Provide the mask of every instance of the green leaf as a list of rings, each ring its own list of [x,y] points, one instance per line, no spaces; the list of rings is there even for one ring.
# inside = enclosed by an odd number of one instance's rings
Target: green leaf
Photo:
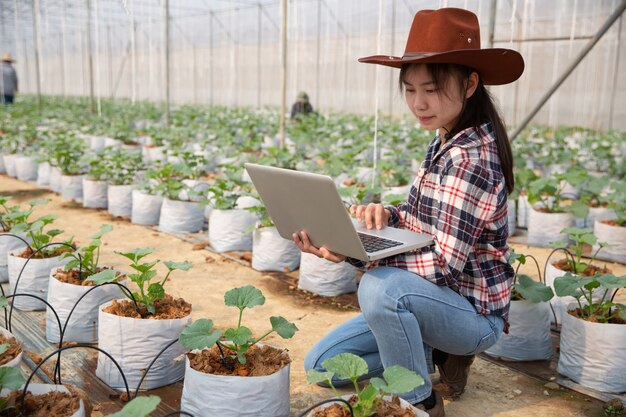
[[[33,207],[42,205],[46,204],[51,201],[48,199],[38,199],[28,202],[29,206]]]
[[[52,229],[54,230],[49,230],[47,233],[48,236],[52,238],[53,237],[55,237],[63,233],[65,231],[58,229]]]
[[[160,283],[153,283],[149,285],[148,289],[148,293],[149,295],[153,300],[158,299],[162,299],[165,295],[165,291],[163,287]]]
[[[0,367],[0,389],[16,390],[24,385],[25,379],[22,373],[21,369],[17,368],[9,367]]]
[[[332,379],[335,373],[327,371],[325,372],[321,372],[311,369],[307,373],[307,383],[311,384],[326,383],[331,385]]]
[[[147,247],[148,248],[137,248],[129,252],[124,252],[114,251],[114,253],[121,255],[127,258],[133,262],[133,263],[137,263],[140,259],[154,252],[154,250],[156,249]]]
[[[85,281],[90,282],[94,282],[97,286],[105,283],[113,282],[116,280],[117,272],[111,269],[106,269],[101,271],[86,278]]]
[[[8,299],[4,296],[0,296],[0,308],[8,308],[9,304]]]
[[[179,338],[179,343],[189,350],[200,349],[204,349],[213,346],[220,338],[222,334],[221,331],[217,330],[213,332],[213,322],[209,319],[199,319],[190,325],[186,326]]]
[[[379,388],[383,393],[398,394],[410,391],[419,386],[423,385],[424,381],[422,377],[414,372],[401,366],[395,365],[384,369],[383,376],[386,382],[384,388]]]
[[[191,263],[186,261],[184,262],[179,262],[165,261],[164,263],[167,268],[171,271],[178,270],[188,271],[194,265]]]
[[[0,355],[4,354],[8,349],[10,345],[8,344],[10,343],[5,343],[0,345]]]
[[[69,271],[73,269],[77,269],[79,267],[80,263],[78,259],[73,259],[73,260],[69,262],[64,266],[64,270],[67,271]],[[72,255],[72,253],[70,252],[66,252],[62,255],[70,254],[71,257]],[[67,257],[69,256],[64,256]]]
[[[140,264],[135,264],[131,265],[132,268],[142,273],[146,273],[147,272],[155,266],[159,261],[158,260],[154,261]]]
[[[109,224],[105,224],[101,226],[101,227],[95,234],[90,237],[92,239],[99,240],[105,234],[113,230],[112,226],[108,225]]]
[[[596,276],[596,280],[598,281],[600,285],[606,288],[626,288],[626,275],[618,277],[612,274],[604,274]]]
[[[137,397],[124,406],[122,410],[113,414],[110,414],[105,417],[145,417],[156,409],[161,400],[158,396],[149,396],[147,397]]]
[[[520,293],[524,298],[526,300],[534,303],[545,302],[549,301],[554,295],[553,290],[541,282],[535,281],[527,275],[522,274],[518,276],[518,282],[514,285],[514,289]]]
[[[271,316],[270,320],[273,330],[277,332],[283,339],[288,339],[292,337],[298,329],[293,323],[289,322],[281,316]]]
[[[226,306],[232,306],[237,307],[240,309],[247,308],[251,308],[258,305],[264,305],[265,299],[260,290],[251,285],[247,285],[239,288],[235,288],[226,292],[224,298]]]
[[[242,326],[237,329],[230,328],[225,331],[224,335],[225,339],[230,340],[237,345],[243,345],[253,341],[252,334],[251,330],[244,326]]]
[[[556,278],[554,282],[554,288],[557,296],[561,297],[566,296],[573,296],[577,298],[582,295],[581,287],[583,289],[585,284],[592,281],[592,278],[588,277],[584,277],[577,275],[572,275],[569,271],[565,275]]]
[[[326,370],[335,373],[339,379],[355,379],[368,373],[368,366],[364,359],[352,353],[342,353],[324,361],[322,365]]]

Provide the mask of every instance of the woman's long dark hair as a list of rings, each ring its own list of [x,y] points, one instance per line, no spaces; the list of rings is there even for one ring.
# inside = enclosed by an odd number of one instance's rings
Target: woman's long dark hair
[[[460,116],[452,130],[448,133],[452,136],[464,129],[471,127],[478,128],[485,122],[491,122],[493,126],[500,164],[505,179],[506,189],[509,194],[514,190],[513,160],[511,147],[505,125],[496,107],[490,94],[479,77],[479,83],[473,95],[464,102]],[[460,90],[461,97],[465,97],[467,86],[466,81],[474,70],[465,66],[454,64],[440,64],[426,64],[437,90],[441,93],[445,93],[446,89],[441,87],[446,85],[451,77],[456,77]],[[401,69],[399,79],[400,90],[403,91],[406,72],[412,64],[404,64]]]

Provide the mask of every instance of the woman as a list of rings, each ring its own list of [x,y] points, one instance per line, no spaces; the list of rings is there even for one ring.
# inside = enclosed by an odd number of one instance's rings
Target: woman
[[[419,11],[414,18],[403,57],[371,56],[358,61],[400,68],[400,85],[410,109],[424,129],[439,132],[431,143],[406,202],[395,207],[378,204],[351,206],[351,213],[369,228],[396,227],[432,234],[435,244],[430,247],[380,260],[370,264],[359,285],[358,295],[362,313],[331,331],[310,350],[305,360],[305,369],[321,369],[322,361],[343,352],[357,353],[367,361],[371,376],[382,374],[384,367],[400,365],[424,376],[425,384],[402,396],[432,416],[444,417],[443,400],[428,378],[436,364],[449,395],[458,396],[463,392],[474,355],[492,346],[506,329],[513,271],[508,262],[507,197],[514,185],[511,149],[504,125],[485,86],[513,82],[523,73],[523,58],[515,51],[503,49],[480,49],[478,18],[469,11],[452,8]],[[301,250],[335,262],[359,262],[311,244],[305,232],[294,234],[294,240]]]

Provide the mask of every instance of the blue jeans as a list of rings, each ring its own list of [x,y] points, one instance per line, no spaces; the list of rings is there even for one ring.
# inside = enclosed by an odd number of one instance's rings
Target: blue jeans
[[[360,283],[358,293],[362,314],[343,323],[325,336],[308,351],[304,364],[305,369],[323,370],[322,362],[340,353],[350,352],[361,357],[367,362],[369,369],[367,377],[380,376],[386,366],[399,365],[414,371],[425,379],[425,384],[400,396],[413,404],[425,399],[431,394],[432,386],[428,373],[433,373],[432,348],[457,355],[470,355],[482,352],[494,344],[502,333],[504,323],[501,317],[480,315],[466,298],[446,287],[440,287],[406,270],[388,267],[380,267],[366,272]],[[350,382],[333,380],[333,384],[344,385]]]

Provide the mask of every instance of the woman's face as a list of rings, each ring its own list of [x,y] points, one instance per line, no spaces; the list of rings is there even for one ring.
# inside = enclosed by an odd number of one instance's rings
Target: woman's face
[[[424,129],[431,131],[444,128],[448,131],[451,131],[459,117],[463,106],[464,98],[458,84],[457,77],[453,76],[447,77],[444,85],[439,86],[443,91],[438,91],[426,64],[414,64],[409,67],[402,81],[405,89],[405,98],[410,109]]]

